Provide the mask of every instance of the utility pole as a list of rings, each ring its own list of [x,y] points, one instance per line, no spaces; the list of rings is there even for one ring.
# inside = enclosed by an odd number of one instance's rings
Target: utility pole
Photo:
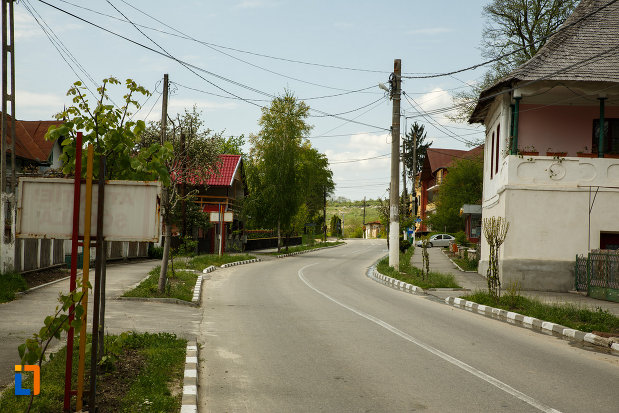
[[[401,88],[401,59],[394,59],[394,71],[390,77],[391,89],[391,97],[393,101],[391,134],[392,138],[391,153],[391,174],[390,197],[390,217],[389,240],[389,265],[399,271],[399,172],[400,150],[400,110]]]
[[[15,157],[15,72],[14,23],[14,0],[2,0],[2,107],[0,141],[0,222],[4,226],[9,223],[9,232],[4,231],[0,235],[0,271],[4,272],[13,268],[15,255],[15,206],[16,184]],[[11,179],[9,184],[8,180],[7,149],[11,150]],[[10,103],[10,118],[7,107]],[[8,145],[7,138],[10,138],[10,149]],[[10,72],[10,79],[7,77]]]
[[[164,243],[164,247],[160,275],[158,283],[158,290],[161,294],[165,290],[165,286],[167,277],[167,271],[171,238],[171,226],[170,219],[171,211],[169,211],[169,194],[167,189],[163,187],[162,192],[163,220],[165,228]],[[168,74],[164,74],[163,85],[162,117],[161,122],[161,144],[163,145],[166,140],[167,117],[168,97]]]
[[[327,240],[327,222],[326,209],[327,203],[326,192],[326,188],[324,191],[324,202],[323,206],[324,222],[324,228],[323,226],[324,234],[324,242],[328,241]]]
[[[412,181],[412,194],[415,199],[415,208],[416,206],[416,189],[415,191],[416,180],[417,158],[416,159],[417,153],[417,134],[415,131],[412,135],[413,142],[412,140],[413,153],[412,172],[413,177]],[[412,212],[414,213],[412,214],[416,216],[416,209]]]
[[[366,198],[364,195],[363,208],[363,237],[361,238],[366,238],[365,232],[366,218]]]

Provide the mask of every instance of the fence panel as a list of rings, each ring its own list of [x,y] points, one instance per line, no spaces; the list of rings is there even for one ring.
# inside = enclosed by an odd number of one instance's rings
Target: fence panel
[[[582,255],[576,257],[575,270],[575,288],[579,291],[587,291],[590,286],[615,289],[619,289],[619,251],[607,250],[593,250],[586,256]]]

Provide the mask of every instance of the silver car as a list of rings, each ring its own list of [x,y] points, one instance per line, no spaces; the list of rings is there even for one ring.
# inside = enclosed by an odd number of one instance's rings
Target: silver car
[[[439,247],[448,247],[451,241],[456,241],[454,237],[448,234],[435,234],[429,238],[428,247],[438,246]],[[417,246],[421,247],[422,245],[421,239],[415,243]]]

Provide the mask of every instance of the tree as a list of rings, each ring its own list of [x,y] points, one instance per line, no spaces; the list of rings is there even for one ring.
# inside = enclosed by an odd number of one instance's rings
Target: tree
[[[502,217],[492,217],[483,219],[483,227],[484,235],[489,246],[489,257],[487,273],[487,282],[490,295],[498,302],[500,298],[501,289],[501,285],[499,269],[499,250],[505,239],[509,229],[509,222]]]
[[[303,102],[299,102],[290,91],[286,91],[283,95],[274,98],[269,107],[262,108],[262,115],[259,121],[261,129],[258,135],[250,136],[251,148],[247,171],[249,191],[249,198],[246,202],[248,213],[258,225],[278,228],[278,251],[281,247],[281,230],[290,231],[293,218],[302,203],[302,190],[301,181],[298,171],[300,167],[302,142],[309,134],[311,127],[306,121],[310,108]]]
[[[233,154],[238,155],[245,156],[242,148],[245,143],[245,137],[243,134],[239,136],[231,136],[227,138],[223,137],[221,133],[217,140],[218,150],[220,154]]]
[[[307,211],[306,222],[312,222],[317,226],[321,227],[325,224],[323,215],[324,197],[328,196],[334,192],[335,186],[332,178],[333,174],[329,167],[327,156],[312,147],[310,141],[305,141],[301,148],[298,175],[300,179],[301,197]]]
[[[83,132],[83,144],[93,143],[95,155],[106,155],[106,179],[141,180],[161,180],[164,185],[170,185],[170,176],[165,164],[172,156],[172,145],[161,145],[158,141],[147,145],[138,146],[145,128],[143,120],[131,121],[131,111],[140,108],[136,95],[151,95],[148,91],[129,78],[125,81],[127,92],[123,97],[123,107],[116,107],[110,100],[108,94],[108,86],[121,84],[115,77],[103,79],[102,86],[97,88],[98,95],[89,98],[86,87],[79,81],[74,83],[66,94],[73,97],[73,104],[54,116],[59,120],[64,120],[60,126],[51,125],[46,135],[46,140],[58,140],[62,142],[63,152],[60,158],[63,163],[63,172],[69,175],[75,171],[76,137],[78,131]],[[99,164],[99,156],[94,156],[94,176],[98,178]],[[86,170],[86,151],[82,152],[82,175]],[[95,102],[90,102],[93,97]]]
[[[461,121],[467,121],[474,108],[480,92],[490,86],[518,66],[524,63],[535,55],[548,39],[570,15],[579,0],[493,0],[484,7],[482,13],[486,20],[482,35],[481,50],[483,57],[489,59],[497,59],[483,77],[482,81],[477,83],[473,88],[459,93],[454,96],[454,103],[463,105],[451,119]],[[510,56],[500,57],[507,54]]]
[[[464,220],[460,215],[459,211],[464,204],[476,204],[482,199],[483,179],[483,161],[479,158],[459,159],[453,166],[449,168],[445,177],[438,190],[438,199],[436,202],[436,209],[435,213],[428,216],[427,222],[433,229],[450,232],[457,232],[464,229]]]
[[[427,133],[424,125],[417,122],[414,122],[411,126],[409,132],[405,133],[404,142],[405,155],[404,160],[409,178],[413,179],[417,173],[421,172],[428,148],[432,145],[432,142],[426,142]],[[416,158],[415,167],[415,171],[413,171],[414,153]],[[416,150],[414,150],[413,142],[415,141]]]
[[[173,155],[165,161],[165,165],[171,174],[171,184],[168,188],[168,194],[164,210],[163,218],[166,226],[166,238],[170,237],[168,229],[175,224],[181,231],[181,240],[185,243],[187,238],[192,236],[194,228],[207,228],[209,224],[205,214],[200,211],[193,201],[197,191],[195,187],[203,184],[210,176],[218,172],[220,143],[223,139],[220,134],[214,133],[211,129],[205,128],[201,115],[195,105],[190,112],[186,108],[183,115],[177,114],[175,119],[170,118],[166,125],[166,144],[173,148]],[[151,122],[146,132],[139,143],[139,146],[149,146],[161,140],[161,122]],[[167,276],[167,258],[164,253],[161,268],[158,289],[160,293],[164,292]]]

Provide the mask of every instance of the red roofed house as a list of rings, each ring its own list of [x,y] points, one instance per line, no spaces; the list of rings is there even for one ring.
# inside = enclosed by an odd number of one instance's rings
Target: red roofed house
[[[61,142],[53,141],[48,141],[44,138],[50,125],[60,125],[63,121],[30,121],[16,120],[15,127],[16,140],[15,144],[16,172],[18,173],[24,170],[24,167],[31,166],[37,166],[39,173],[49,169],[55,169],[61,167],[60,156],[62,152]],[[10,169],[10,149],[7,155],[7,163]],[[10,148],[10,135],[7,139],[7,147]]]
[[[245,196],[246,189],[243,165],[241,155],[222,154],[218,172],[210,177],[200,186],[195,187],[198,191],[196,203],[200,206],[203,212],[211,214],[211,219],[216,219],[219,211],[223,211],[225,221],[223,227],[223,251],[230,250],[242,250],[243,245],[239,230],[243,230],[243,223],[240,218],[240,202]],[[220,221],[213,221],[213,226],[205,231],[198,231],[199,252],[217,253],[219,249],[219,241],[222,233]]]
[[[483,145],[467,151],[463,150],[445,149],[428,147],[421,173],[416,177],[417,185],[415,185],[418,209],[418,218],[423,220],[435,210],[435,203],[439,186],[447,173],[447,169],[453,165],[456,160],[464,158],[483,157]],[[429,228],[422,222],[416,223],[416,232],[420,234],[429,233]]]
[[[60,142],[45,140],[45,135],[50,125],[60,125],[62,121],[31,121],[15,120],[15,169],[17,177],[25,172],[32,173],[42,173],[49,169],[61,167],[60,156],[62,152]],[[17,272],[21,272],[44,268],[64,263],[64,241],[55,239],[18,239],[15,243],[4,245],[10,249],[3,253],[3,269],[10,267]],[[8,178],[10,181],[11,162],[10,145],[11,141],[10,134],[7,138],[7,162]]]

